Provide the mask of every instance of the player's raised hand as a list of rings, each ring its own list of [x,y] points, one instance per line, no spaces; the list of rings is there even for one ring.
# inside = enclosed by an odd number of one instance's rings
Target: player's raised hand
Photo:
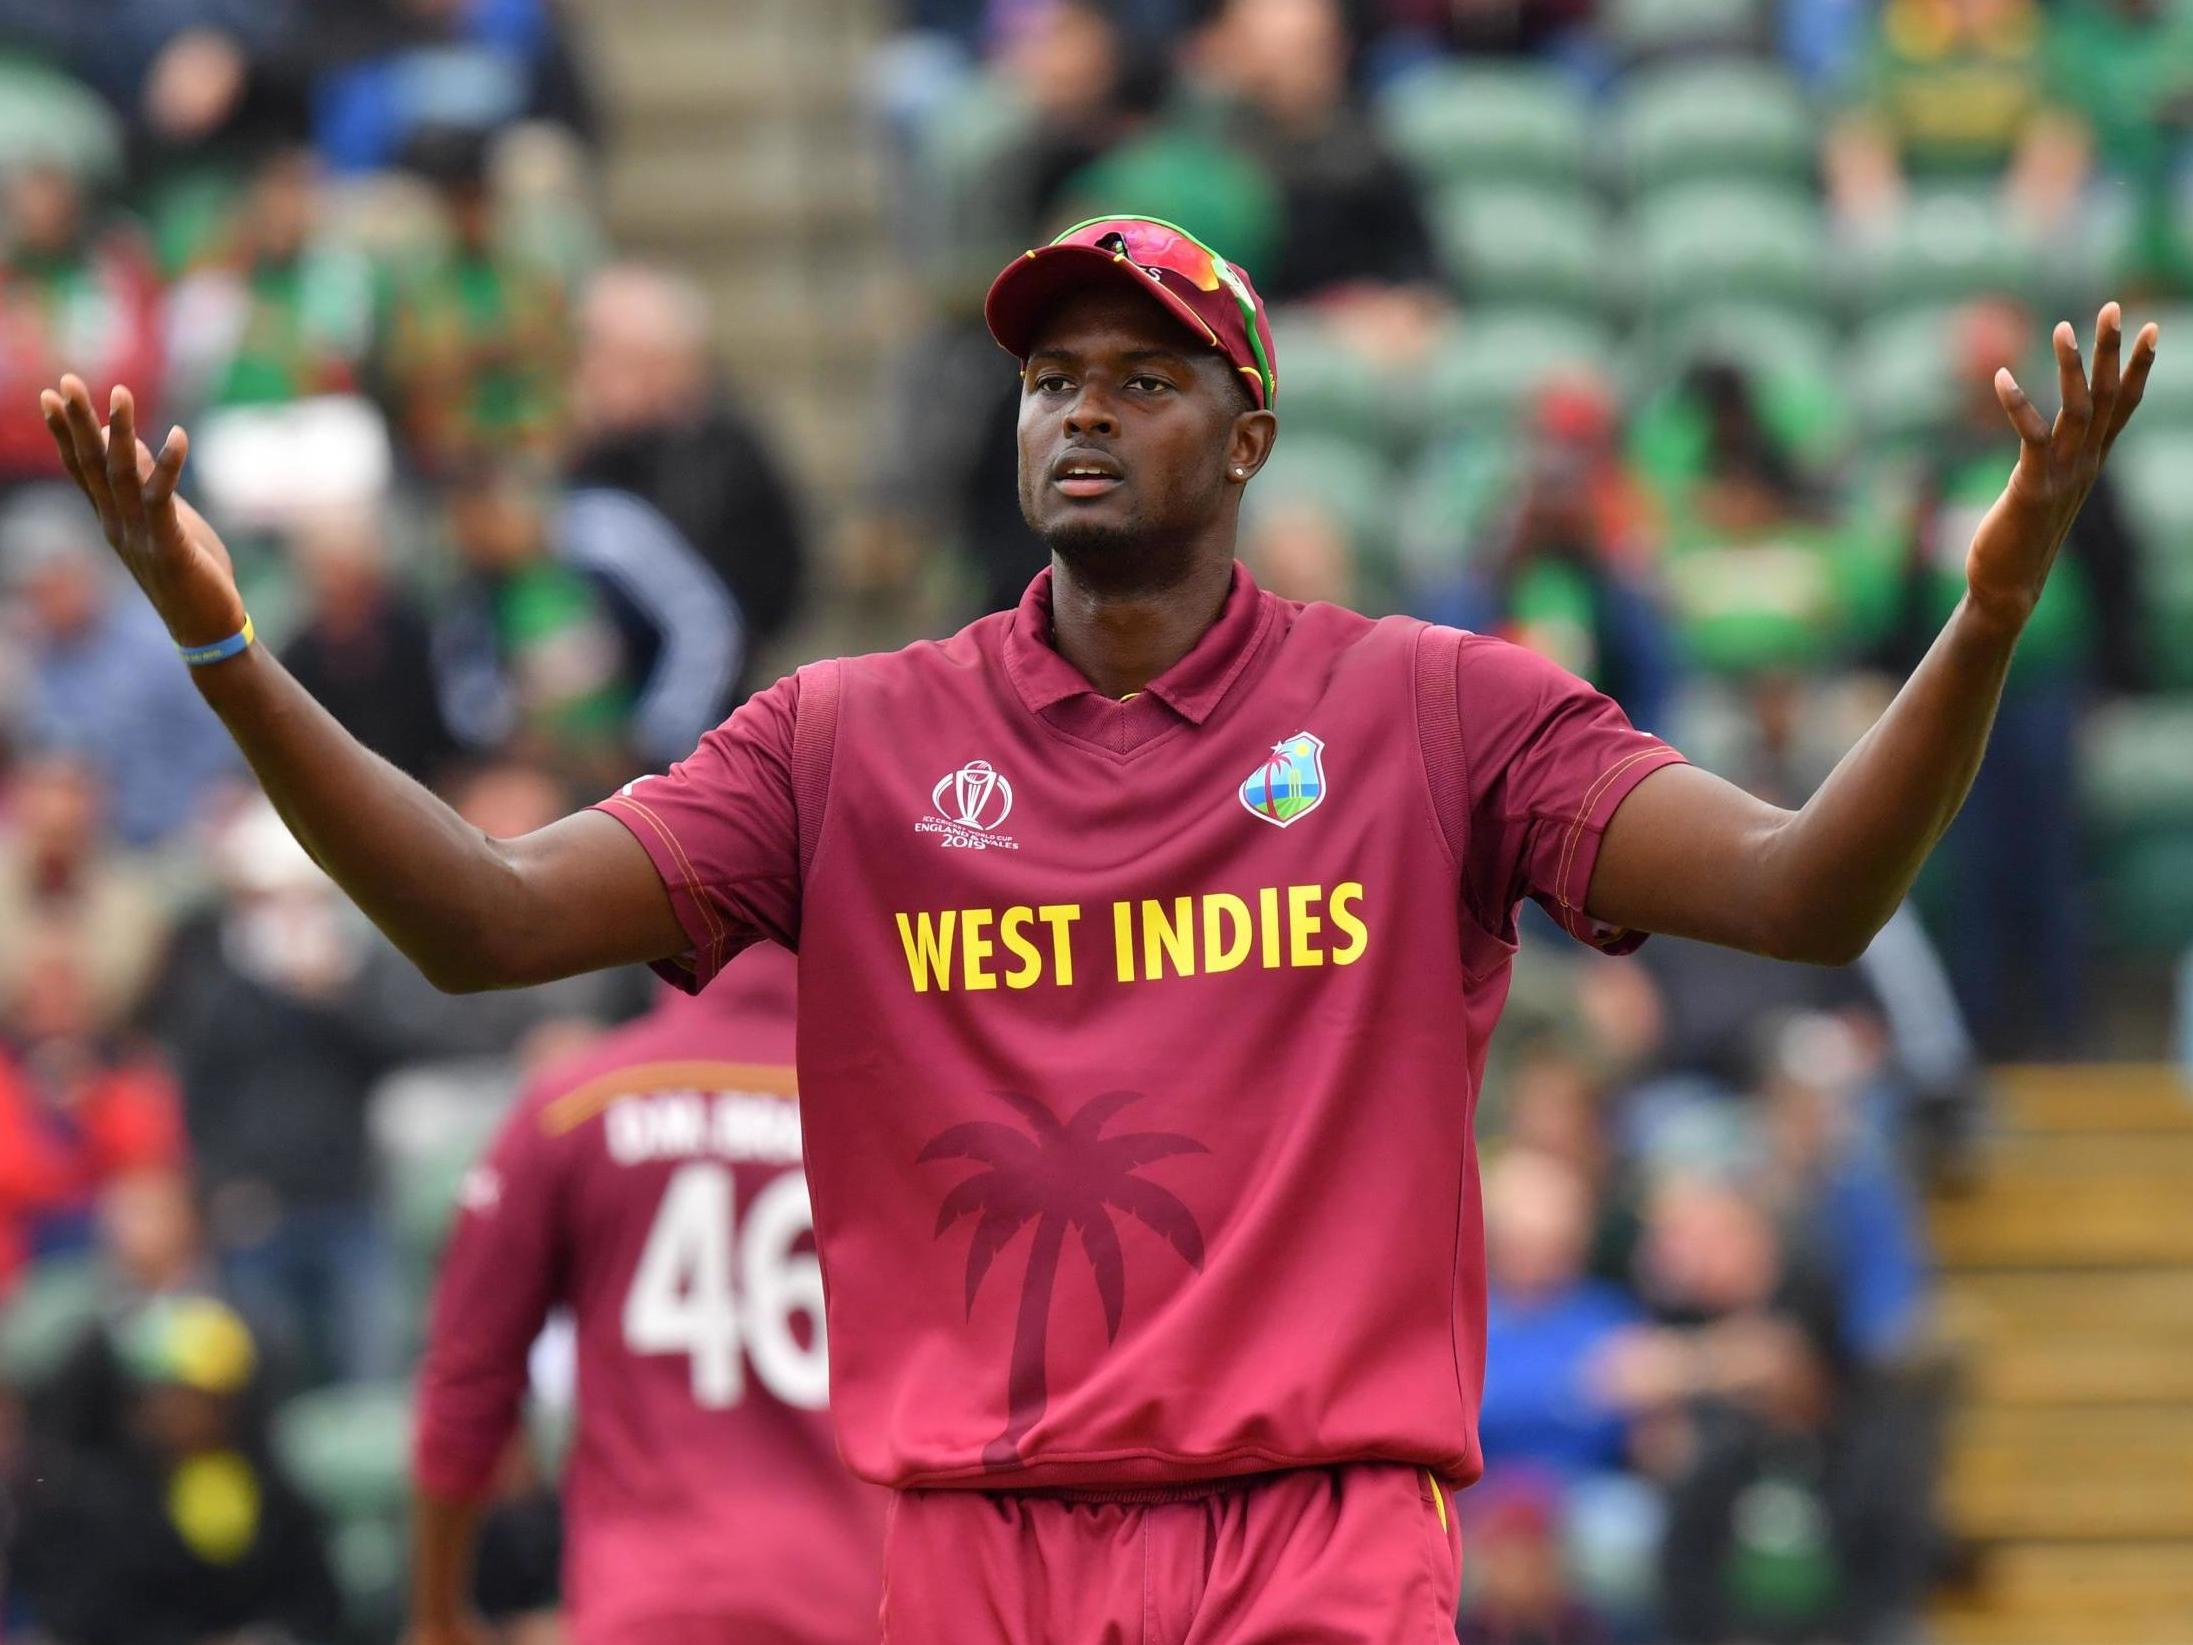
[[[42,414],[70,477],[94,508],[106,538],[181,647],[208,646],[241,631],[245,614],[228,551],[200,514],[175,494],[189,447],[182,429],[173,429],[156,457],[136,435],[134,397],[122,386],[112,392],[107,426],[101,426],[86,384],[73,374],[39,396]]]
[[[2060,408],[2052,424],[2038,411],[2007,368],[1998,370],[1993,386],[2022,443],[2011,479],[1982,522],[1967,555],[1970,605],[2012,633],[2021,628],[2038,601],[2060,545],[2096,479],[2110,449],[2138,405],[2156,355],[2159,331],[2152,323],[2143,328],[2120,371],[2123,314],[2115,302],[2104,305],[2097,319],[2092,377],[2082,365],[2074,328],[2059,322],[2052,339],[2059,376]]]

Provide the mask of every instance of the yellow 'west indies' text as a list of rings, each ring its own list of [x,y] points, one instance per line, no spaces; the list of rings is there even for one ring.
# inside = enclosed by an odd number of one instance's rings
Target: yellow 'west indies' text
[[[1246,894],[1219,892],[1113,901],[1108,921],[1091,922],[1094,931],[1082,931],[1079,904],[1021,905],[896,913],[896,926],[915,992],[1025,989],[1039,985],[1069,987],[1089,978],[1131,983],[1223,973],[1245,967],[1272,969],[1351,965],[1367,951],[1370,933],[1361,911],[1362,883],[1350,881],[1331,887],[1305,884],[1260,888]],[[1107,963],[1077,965],[1076,944],[1108,939]]]

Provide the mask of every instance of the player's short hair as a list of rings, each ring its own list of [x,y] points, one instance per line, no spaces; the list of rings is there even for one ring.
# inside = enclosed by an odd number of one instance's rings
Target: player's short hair
[[[1236,416],[1258,410],[1257,400],[1244,375],[1240,371],[1230,370],[1226,373],[1228,390]]]

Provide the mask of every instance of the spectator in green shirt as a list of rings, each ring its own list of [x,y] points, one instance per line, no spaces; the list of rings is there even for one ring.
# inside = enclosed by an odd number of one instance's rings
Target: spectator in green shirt
[[[98,397],[116,382],[142,383],[148,419],[156,414],[163,377],[160,362],[161,291],[147,246],[131,224],[101,217],[71,165],[51,157],[30,157],[10,165],[0,177],[0,491],[26,480],[60,477],[59,462],[36,410],[35,386],[64,368],[80,374]]]
[[[1825,155],[1830,193],[1839,214],[1854,224],[1878,223],[1899,208],[1911,184],[1943,183],[2000,186],[2006,207],[2036,229],[2058,224],[2075,201],[2088,171],[2091,138],[2084,120],[2052,93],[2047,66],[2045,20],[2039,0],[1887,0],[1877,15],[1870,48],[1850,109],[1830,133]]]
[[[2065,99],[2093,126],[2100,169],[2130,192],[2134,203],[2132,274],[2137,282],[2183,295],[2193,294],[2193,235],[2183,226],[2193,215],[2193,0],[2064,0],[2052,9],[2048,52]]]
[[[1767,671],[1812,673],[1846,655],[1854,628],[1883,602],[1886,566],[1866,552],[1836,508],[1822,477],[1805,466],[1789,433],[1774,424],[1757,382],[1733,362],[1706,358],[1693,367],[1655,420],[1651,462],[1665,519],[1664,572],[1671,607],[1687,662],[1710,673],[1741,678]]]
[[[382,366],[394,420],[402,431],[409,454],[428,474],[443,475],[490,452],[516,450],[544,458],[553,454],[564,431],[564,398],[569,350],[566,295],[555,274],[505,250],[497,234],[495,201],[487,179],[487,137],[481,133],[432,128],[409,150],[411,164],[438,188],[451,230],[446,248],[395,277]]]
[[[321,197],[317,163],[308,149],[290,147],[266,156],[223,234],[171,294],[168,326],[175,398],[189,406],[259,405],[355,390],[372,329],[371,270],[362,256],[327,241],[320,231]]]

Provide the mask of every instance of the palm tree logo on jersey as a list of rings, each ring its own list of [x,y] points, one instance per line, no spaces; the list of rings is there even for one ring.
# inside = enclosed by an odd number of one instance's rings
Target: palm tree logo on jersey
[[[966,1158],[986,1167],[955,1186],[941,1202],[934,1233],[939,1237],[963,1216],[977,1216],[966,1268],[965,1303],[969,1313],[993,1260],[1024,1225],[1037,1225],[1020,1296],[1009,1370],[1006,1429],[984,1447],[983,1460],[992,1469],[1018,1464],[1020,1442],[1047,1406],[1046,1356],[1053,1289],[1068,1229],[1075,1231],[1091,1266],[1105,1314],[1107,1342],[1116,1340],[1124,1304],[1125,1262],[1113,1211],[1124,1212],[1163,1238],[1198,1273],[1205,1257],[1202,1233],[1192,1213],[1175,1194],[1137,1174],[1140,1167],[1168,1157],[1208,1151],[1187,1136],[1159,1131],[1102,1136],[1106,1123],[1141,1095],[1117,1089],[1094,1097],[1062,1123],[1036,1099],[1019,1092],[998,1092],[1027,1121],[1027,1131],[995,1121],[971,1121],[947,1128],[920,1151],[918,1163]]]
[[[1266,760],[1239,786],[1238,794],[1246,810],[1260,819],[1283,829],[1322,804],[1327,791],[1322,755],[1325,744],[1316,735],[1301,731],[1273,745]]]

